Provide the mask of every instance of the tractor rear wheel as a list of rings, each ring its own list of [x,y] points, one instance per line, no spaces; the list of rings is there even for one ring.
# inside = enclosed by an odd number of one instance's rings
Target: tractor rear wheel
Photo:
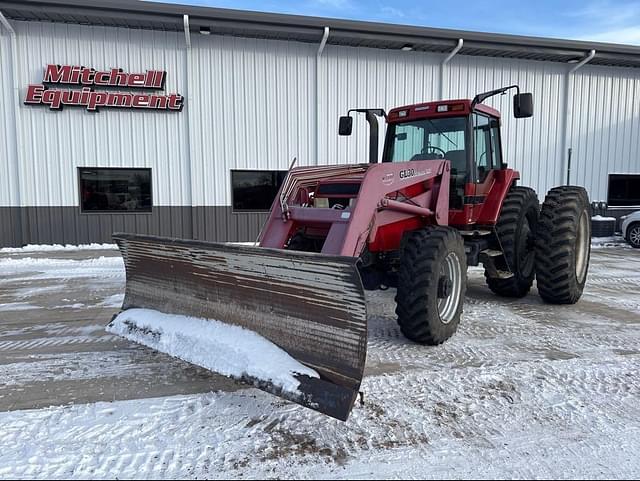
[[[591,251],[591,219],[588,195],[584,188],[572,186],[555,187],[549,191],[542,207],[536,242],[536,255],[537,285],[540,296],[547,302],[555,304],[574,304],[581,298],[586,281]]]
[[[498,240],[497,248],[504,254],[496,259],[497,270],[514,273],[512,277],[506,278],[493,278],[486,269],[485,276],[488,287],[496,294],[501,296],[519,298],[524,297],[530,290],[535,277],[535,236],[538,223],[539,211],[539,201],[535,191],[531,188],[515,186],[511,188],[504,201],[496,227],[496,233]]]
[[[466,255],[462,238],[457,230],[447,227],[431,227],[412,232],[408,236],[401,252],[396,299],[396,312],[401,331],[409,339],[421,344],[436,345],[442,343],[454,334],[460,321],[466,289],[467,275]]]

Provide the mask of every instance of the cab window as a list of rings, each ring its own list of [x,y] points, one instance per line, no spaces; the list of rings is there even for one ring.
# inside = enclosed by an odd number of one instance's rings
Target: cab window
[[[473,118],[474,159],[477,173],[476,178],[479,183],[483,182],[486,178],[488,171],[492,169],[493,160],[490,122],[488,117],[480,114],[474,113]]]

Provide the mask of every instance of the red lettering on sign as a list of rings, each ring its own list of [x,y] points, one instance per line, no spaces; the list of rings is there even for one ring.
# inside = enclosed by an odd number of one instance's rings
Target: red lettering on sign
[[[68,83],[70,82],[72,66],[47,65],[43,79],[43,82],[48,83]]]
[[[183,107],[184,99],[180,94],[172,93],[167,95],[159,94],[115,92],[94,91],[91,87],[95,86],[122,87],[140,89],[164,89],[166,71],[148,70],[144,73],[127,73],[117,68],[104,71],[97,71],[89,67],[50,64],[46,66],[43,78],[43,84],[65,84],[73,86],[82,86],[82,89],[62,89],[48,88],[43,85],[29,85],[26,92],[24,103],[31,105],[45,105],[54,110],[61,110],[65,105],[85,107],[89,111],[98,111],[101,107],[170,110],[180,111]]]
[[[26,104],[37,104],[41,103],[42,99],[42,94],[44,90],[44,86],[40,85],[28,85],[27,91],[24,102]]]

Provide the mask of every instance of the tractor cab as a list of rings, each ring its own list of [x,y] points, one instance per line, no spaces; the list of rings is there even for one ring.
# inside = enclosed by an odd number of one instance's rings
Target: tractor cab
[[[445,159],[450,161],[451,171],[450,197],[449,202],[451,211],[463,211],[465,205],[474,205],[479,196],[477,188],[486,182],[492,170],[502,169],[503,165],[500,136],[500,115],[498,111],[482,104],[472,107],[472,100],[454,100],[443,102],[433,102],[397,108],[391,111],[388,116],[388,128],[382,162],[398,162]]]
[[[527,93],[520,94],[517,86],[511,86],[479,94],[473,100],[465,99],[423,103],[395,108],[386,115],[379,109],[354,110],[366,114],[371,129],[370,162],[377,162],[377,116],[385,116],[388,124],[382,162],[399,162],[447,159],[450,163],[450,224],[455,225],[474,224],[482,220],[481,209],[497,178],[502,178],[500,172],[508,169],[503,157],[500,133],[500,112],[482,103],[486,98],[503,93],[512,88],[518,89],[518,93],[514,96],[514,117],[519,118],[531,117],[532,113],[532,95]],[[340,133],[347,136],[351,131],[350,117],[342,117]],[[515,171],[515,179],[520,175]]]

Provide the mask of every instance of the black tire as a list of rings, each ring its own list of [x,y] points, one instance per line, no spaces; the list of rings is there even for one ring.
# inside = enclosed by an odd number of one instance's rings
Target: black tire
[[[565,186],[551,189],[546,196],[541,212],[536,241],[536,263],[538,292],[544,301],[554,304],[574,304],[579,300],[583,292],[587,277],[591,247],[591,211],[587,192],[583,187]]]
[[[448,339],[456,332],[462,311],[467,282],[467,266],[463,239],[457,230],[447,227],[430,227],[410,233],[403,245],[398,272],[398,284],[396,298],[396,311],[398,323],[402,332],[407,338],[420,344],[437,345]]]
[[[627,235],[626,240],[632,247],[636,248],[640,248],[640,222],[635,222],[630,225],[627,230]]]
[[[539,215],[539,201],[536,193],[533,189],[526,187],[512,187],[504,201],[496,227],[496,231],[499,242],[496,248],[503,251],[504,257],[496,259],[496,267],[500,270],[514,273],[513,277],[505,279],[491,277],[486,269],[485,276],[489,288],[496,294],[507,297],[520,298],[528,294],[535,278],[535,238]]]

